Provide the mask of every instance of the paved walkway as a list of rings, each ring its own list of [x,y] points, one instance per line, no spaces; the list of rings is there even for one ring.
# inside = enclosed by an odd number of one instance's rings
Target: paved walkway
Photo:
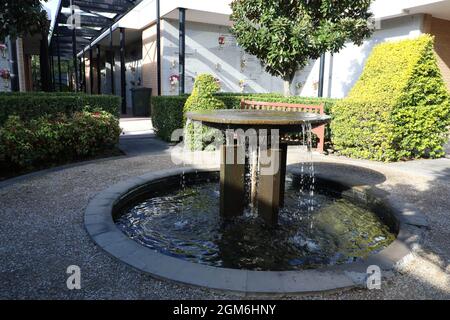
[[[198,288],[194,288],[154,279],[119,262],[101,250],[91,241],[84,228],[83,221],[84,209],[95,194],[120,181],[149,172],[173,167],[166,145],[155,138],[152,131],[131,136],[127,133],[121,140],[121,146],[128,150],[129,156],[80,164],[34,175],[28,179],[11,180],[0,184],[0,298],[41,299],[180,299],[237,298],[231,295],[225,295]],[[425,233],[423,240],[415,246],[414,258],[404,264],[392,278],[383,282],[382,290],[369,291],[364,289],[356,289],[340,293],[307,297],[290,297],[286,298],[371,299],[419,299],[423,298],[450,299],[449,273],[450,269],[450,188],[448,181],[450,173],[450,159],[392,164],[384,164],[315,155],[318,170],[333,172],[347,170],[349,174],[358,175],[356,167],[361,166],[374,170],[374,175],[360,178],[385,192],[389,192],[419,207],[427,216],[431,229]],[[66,286],[66,268],[71,265],[79,265],[82,273],[81,290],[69,291]]]
[[[130,156],[135,156],[149,154],[160,153],[169,150],[169,145],[157,138],[154,132],[150,118],[123,118],[119,120],[123,133],[120,140],[120,149]]]

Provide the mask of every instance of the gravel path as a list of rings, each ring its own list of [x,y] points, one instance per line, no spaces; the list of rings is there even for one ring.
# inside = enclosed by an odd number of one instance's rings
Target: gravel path
[[[119,262],[102,251],[91,241],[83,226],[84,209],[95,194],[118,182],[143,173],[170,168],[172,165],[168,154],[160,153],[123,158],[119,158],[78,165],[53,172],[36,175],[28,180],[15,182],[0,189],[0,299],[186,299],[237,298],[201,289],[188,287],[154,279]],[[308,297],[289,297],[285,298],[370,299],[419,299],[423,298],[450,299],[450,184],[450,161],[439,163],[442,167],[437,174],[430,174],[405,167],[401,170],[395,166],[365,162],[358,162],[337,158],[318,157],[318,161],[334,162],[329,168],[343,164],[356,164],[375,169],[386,177],[386,181],[378,183],[376,187],[388,192],[392,192],[423,209],[429,220],[432,229],[426,232],[423,241],[416,246],[414,258],[403,266],[393,277],[383,283],[382,290],[372,291],[357,289],[346,292]],[[66,268],[70,265],[79,265],[82,273],[82,290],[69,291],[66,286]],[[432,160],[423,165],[434,166]]]

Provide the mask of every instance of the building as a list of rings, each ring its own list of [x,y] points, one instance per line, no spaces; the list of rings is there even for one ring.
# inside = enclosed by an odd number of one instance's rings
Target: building
[[[8,37],[5,39],[0,39],[0,73],[1,77],[0,92],[21,91],[32,91],[34,86],[33,82],[32,57],[34,56],[39,57],[40,62],[38,66],[48,68],[50,63],[44,63],[44,59],[48,59],[48,40],[46,34],[37,33],[24,36],[23,38],[12,39]],[[49,25],[51,20],[50,12],[46,12]]]
[[[194,78],[201,73],[211,73],[220,80],[223,91],[240,92],[283,92],[283,81],[266,73],[259,61],[239,48],[229,30],[230,0],[215,1],[203,0],[180,1],[174,0],[149,0],[135,1],[134,6],[124,7],[130,0],[98,1],[116,13],[113,19],[105,19],[106,15],[93,17],[92,10],[79,10],[81,26],[77,32],[85,37],[76,47],[78,62],[82,68],[76,72],[81,80],[80,90],[95,93],[114,93],[123,96],[124,112],[131,103],[130,89],[134,87],[148,87],[153,89],[153,94],[172,95],[191,91]],[[436,37],[436,51],[441,69],[450,90],[450,32],[450,0],[376,0],[372,6],[377,28],[372,37],[360,47],[349,45],[336,55],[325,54],[323,74],[324,97],[343,98],[359,77],[373,46],[380,42],[415,37],[423,33],[430,33]],[[308,66],[297,74],[292,90],[299,95],[317,97],[320,77],[320,61],[311,61]],[[111,22],[98,28],[83,28],[83,24],[95,19],[98,24],[102,20]],[[67,1],[62,1],[59,20],[67,20]],[[63,51],[66,58],[71,57],[71,48],[67,47]],[[81,5],[93,2],[81,0],[74,3]],[[70,40],[65,45],[70,46]]]

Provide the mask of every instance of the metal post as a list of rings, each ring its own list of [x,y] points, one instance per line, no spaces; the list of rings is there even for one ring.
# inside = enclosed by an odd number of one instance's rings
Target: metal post
[[[78,81],[77,84],[77,88],[79,88],[79,91],[82,91],[81,84],[82,86],[82,80],[81,80],[83,75],[82,72],[82,59],[80,56],[78,63],[79,61],[79,67],[77,71],[75,68],[75,71],[76,75],[79,71]]]
[[[323,97],[324,85],[324,80],[325,62],[325,53],[321,55],[320,62],[319,80],[318,97]]]
[[[82,81],[82,87],[85,93],[87,93],[86,82],[86,67],[85,56],[85,52],[83,48],[82,59],[82,74],[83,72]]]
[[[52,88],[51,85],[51,81],[49,52],[49,48],[47,38],[47,34],[44,29],[41,31],[40,50],[40,65],[41,83],[41,87],[42,91],[46,92],[50,92]]]
[[[114,58],[113,36],[113,31],[111,26],[110,29],[110,69],[111,90],[111,94],[113,95],[115,94],[114,67],[115,63]]]
[[[19,80],[17,54],[17,42],[15,38],[14,39],[10,39],[11,55],[11,64],[12,68],[11,83],[11,90],[14,92],[20,91],[19,86]]]
[[[59,91],[62,91],[62,79],[61,62],[60,49],[59,34],[56,35],[57,47],[57,57],[58,69]]]
[[[101,94],[101,65],[100,61],[101,57],[101,50],[100,45],[97,45],[97,93],[100,94]]]
[[[56,91],[55,80],[55,67],[54,62],[53,47],[53,43],[52,41],[50,48],[50,49],[52,53],[50,56],[50,60],[51,74],[51,81],[52,91]]]
[[[90,44],[89,49],[89,73],[90,91],[91,96],[93,93],[93,87],[94,83],[93,78],[93,54],[92,47]]]
[[[121,95],[122,101],[121,108],[122,114],[126,114],[126,80],[125,59],[125,30],[124,28],[120,28],[120,54],[121,74],[120,72],[121,78]]]
[[[185,92],[185,29],[186,9],[184,8],[179,8],[179,80],[179,95],[183,95]]]
[[[156,0],[156,13],[157,17],[156,26],[156,47],[157,55],[156,53],[157,63],[157,92],[159,97],[161,94],[161,39],[160,8],[160,0]]]
[[[75,90],[76,92],[80,91],[80,86],[81,72],[79,78],[78,75],[77,68],[78,70],[77,61],[77,53],[76,32],[76,26],[75,13],[75,9],[73,5],[73,1],[71,0],[70,0],[70,4],[72,20],[72,26],[71,24],[72,30],[72,48],[73,60],[75,80]]]

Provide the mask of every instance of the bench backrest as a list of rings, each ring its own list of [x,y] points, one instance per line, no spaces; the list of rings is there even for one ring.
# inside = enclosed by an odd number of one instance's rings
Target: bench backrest
[[[241,109],[262,110],[273,110],[284,111],[303,112],[316,113],[320,114],[324,114],[324,105],[315,105],[317,106],[310,105],[298,104],[275,102],[265,102],[246,100],[242,99],[241,102]]]

